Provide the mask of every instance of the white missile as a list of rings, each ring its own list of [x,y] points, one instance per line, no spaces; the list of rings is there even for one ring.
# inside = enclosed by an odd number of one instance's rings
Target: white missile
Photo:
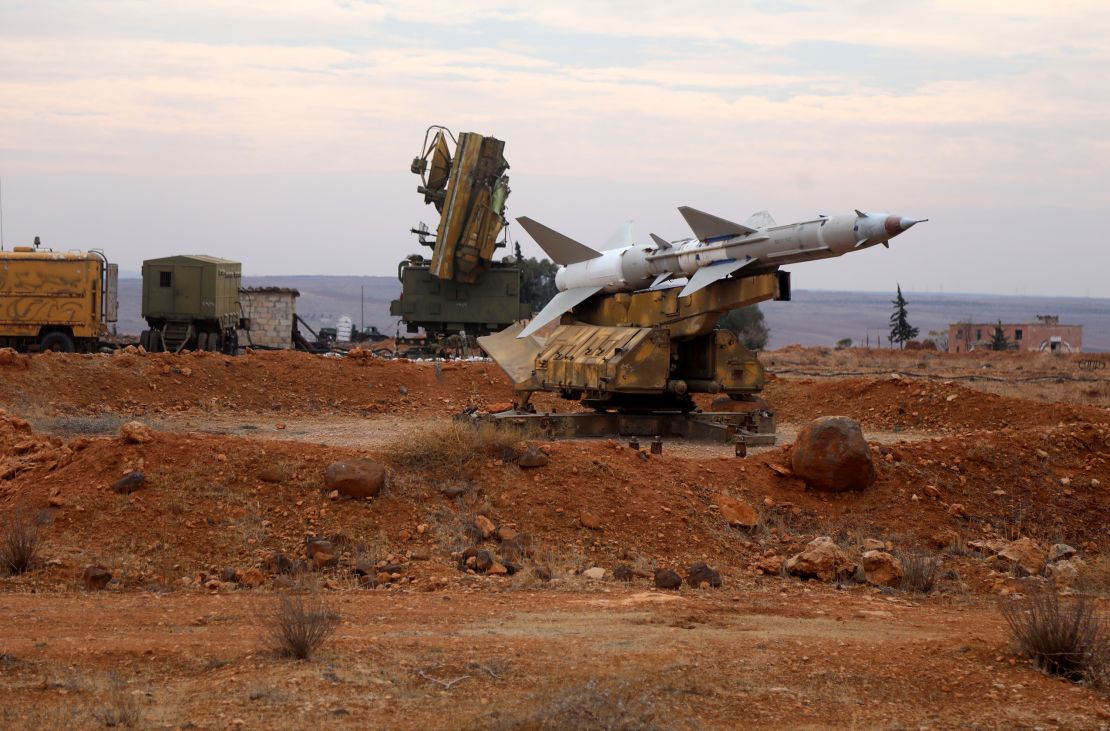
[[[679,296],[688,296],[719,280],[741,271],[745,275],[773,270],[781,265],[834,257],[880,244],[889,247],[889,239],[928,219],[913,219],[885,213],[865,213],[857,209],[851,214],[830,216],[779,226],[765,210],[754,214],[742,225],[686,206],[678,208],[696,237],[672,243],[652,233],[653,245],[635,245],[603,251],[595,250],[524,216],[516,220],[559,267],[554,280],[559,291],[517,336],[524,338],[596,294],[637,291],[661,286],[673,279],[687,278]]]

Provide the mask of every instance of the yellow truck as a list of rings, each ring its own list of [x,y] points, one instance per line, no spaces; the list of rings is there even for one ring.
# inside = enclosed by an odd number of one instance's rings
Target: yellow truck
[[[11,347],[25,351],[93,352],[109,337],[108,325],[117,321],[118,305],[118,266],[108,262],[104,254],[96,250],[57,252],[39,247],[37,237],[35,247],[18,246],[9,251],[0,252],[0,347]]]

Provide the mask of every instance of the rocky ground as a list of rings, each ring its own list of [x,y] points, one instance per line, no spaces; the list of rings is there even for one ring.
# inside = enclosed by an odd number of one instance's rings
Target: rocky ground
[[[1091,596],[1105,612],[1110,585],[1106,520],[1110,503],[1110,372],[1069,357],[871,353],[787,349],[763,357],[774,377],[765,393],[788,440],[739,460],[720,447],[671,442],[656,456],[615,441],[548,442],[454,426],[451,415],[509,401],[509,384],[493,364],[389,362],[370,357],[329,358],[290,353],[151,355],[0,355],[0,515],[7,526],[29,526],[41,539],[40,559],[30,572],[0,579],[5,632],[0,638],[0,718],[6,727],[296,728],[323,723],[339,727],[434,728],[720,728],[747,727],[1102,728],[1110,726],[1107,690],[1048,677],[1015,651],[998,608],[1053,584],[1070,596]],[[813,418],[848,416],[860,424],[874,468],[848,477],[864,490],[820,491],[794,438]],[[322,598],[340,619],[335,636],[310,661],[283,660],[264,641],[277,597],[300,592]]]

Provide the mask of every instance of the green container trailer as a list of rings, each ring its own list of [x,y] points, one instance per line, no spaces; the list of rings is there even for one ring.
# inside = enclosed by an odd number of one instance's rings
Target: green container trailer
[[[143,286],[142,313],[150,328],[141,334],[140,343],[150,352],[192,350],[218,351],[233,354],[238,346],[237,329],[248,329],[249,323],[244,322],[240,300],[241,263],[204,255],[179,255],[144,261],[142,269]]]

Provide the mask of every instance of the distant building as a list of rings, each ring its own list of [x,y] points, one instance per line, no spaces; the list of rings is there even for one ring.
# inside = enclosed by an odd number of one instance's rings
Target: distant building
[[[1032,352],[1082,352],[1082,325],[1060,324],[1058,315],[1038,315],[1032,323],[1002,323],[1001,327],[1011,349]],[[965,352],[990,349],[998,323],[982,323],[962,322],[949,325],[949,352]]]
[[[271,348],[293,348],[293,336],[296,311],[296,300],[300,295],[299,291],[291,288],[273,287],[251,287],[240,289],[240,295],[244,316],[250,319],[251,326],[250,333],[240,332],[239,341],[241,345],[246,346],[251,344]]]

